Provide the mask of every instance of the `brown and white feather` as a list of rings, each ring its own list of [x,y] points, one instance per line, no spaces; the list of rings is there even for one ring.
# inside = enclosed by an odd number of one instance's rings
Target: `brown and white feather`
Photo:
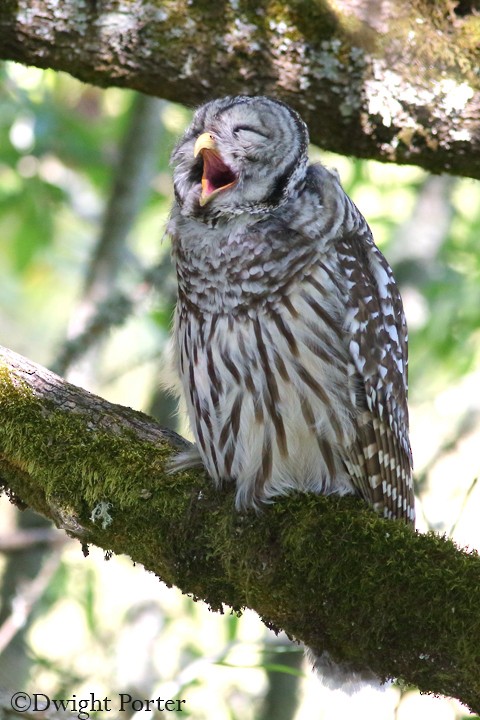
[[[414,519],[410,448],[408,438],[406,326],[401,301],[388,264],[375,246],[365,220],[341,188],[335,176],[320,165],[306,169],[302,187],[277,209],[258,216],[232,213],[227,222],[218,221],[206,230],[201,220],[174,207],[170,224],[179,288],[175,335],[179,370],[199,454],[215,481],[235,480],[238,506],[255,505],[295,489],[323,493],[357,493],[387,518]]]

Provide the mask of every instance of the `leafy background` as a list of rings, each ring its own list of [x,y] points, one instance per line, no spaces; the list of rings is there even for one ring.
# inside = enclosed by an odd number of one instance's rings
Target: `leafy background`
[[[113,401],[153,413],[163,424],[185,431],[161,385],[175,289],[164,232],[171,196],[168,154],[190,118],[189,109],[118,89],[99,90],[66,76],[10,63],[0,68],[0,343],[63,373],[71,380]],[[413,689],[393,687],[381,692],[366,688],[352,697],[326,691],[303,663],[301,650],[266,630],[254,613],[217,615],[165,585],[126,558],[106,558],[94,548],[85,559],[77,542],[60,542],[39,517],[16,511],[3,497],[0,501],[0,686],[62,698],[103,697],[126,691],[139,698],[186,699],[181,717],[215,720],[323,720],[351,716],[387,720],[453,720],[467,715],[457,701],[420,695]],[[410,330],[410,386],[412,435],[418,492],[418,527],[451,534],[462,545],[480,548],[478,472],[480,389],[480,284],[479,280],[480,184],[472,180],[430,176],[417,168],[386,165],[325,154],[312,146],[311,158],[338,167],[345,188],[370,222],[378,245],[393,265],[404,299]]]

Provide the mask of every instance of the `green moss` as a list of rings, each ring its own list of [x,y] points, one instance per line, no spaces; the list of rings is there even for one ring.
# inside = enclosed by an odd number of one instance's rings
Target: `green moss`
[[[0,408],[2,421],[0,425],[0,446],[4,454],[11,460],[18,462],[18,468],[39,478],[39,491],[47,500],[54,499],[56,504],[64,504],[65,508],[76,507],[82,503],[92,508],[101,501],[114,497],[117,511],[125,511],[137,502],[139,491],[148,492],[152,485],[151,466],[162,467],[170,452],[165,448],[141,441],[130,431],[115,433],[111,431],[92,430],[85,421],[84,415],[59,409],[47,400],[37,398],[27,384],[11,376],[5,368],[0,368]],[[29,501],[35,506],[34,489],[29,487]]]
[[[401,523],[383,521],[357,499],[294,494],[262,509],[261,513],[235,511],[233,487],[217,490],[203,473],[193,472],[165,476],[165,459],[173,452],[170,447],[140,440],[133,430],[120,432],[120,422],[101,430],[87,415],[56,408],[48,399],[37,397],[28,385],[0,369],[0,468],[11,489],[31,506],[54,518],[87,543],[94,543],[110,551],[129,554],[167,582],[216,609],[253,607],[269,627],[280,628],[319,651],[327,649],[335,659],[349,662],[357,668],[368,666],[382,677],[396,676],[427,691],[455,695],[475,709],[480,708],[480,560],[475,553],[460,552],[450,540],[430,534],[420,536]],[[91,514],[97,508],[108,508],[97,523]]]

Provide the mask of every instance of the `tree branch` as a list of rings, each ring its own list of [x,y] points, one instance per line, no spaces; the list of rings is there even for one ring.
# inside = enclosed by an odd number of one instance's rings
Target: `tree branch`
[[[151,418],[130,409],[109,403],[67,383],[55,375],[8,350],[0,349],[0,477],[7,492],[50,518],[85,544],[93,543],[116,553],[127,553],[166,582],[221,611],[226,604],[237,611],[250,606],[268,626],[283,630],[314,648],[328,650],[337,660],[347,660],[357,667],[368,666],[383,678],[394,676],[417,685],[421,690],[455,696],[477,713],[480,709],[480,562],[477,554],[460,551],[446,538],[416,534],[402,524],[382,520],[356,499],[300,495],[279,500],[259,514],[235,512],[231,487],[219,492],[202,472],[166,475],[166,460],[187,442],[173,433],[159,428]]]
[[[446,172],[480,178],[480,42],[480,16],[473,14],[455,15],[453,1],[397,0],[394,17],[388,0],[374,2],[345,0],[292,0],[289,4],[263,1],[257,3],[198,0],[106,0],[91,2],[40,0],[4,0],[0,5],[0,54],[2,58],[68,72],[89,84],[125,86],[192,106],[218,95],[243,93],[276,95],[298,109],[308,124],[314,143],[337,152],[386,161],[417,164],[433,172]]]

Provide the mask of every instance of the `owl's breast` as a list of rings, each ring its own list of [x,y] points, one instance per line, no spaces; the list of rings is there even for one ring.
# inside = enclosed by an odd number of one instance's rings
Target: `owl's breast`
[[[205,314],[230,313],[234,315],[247,314],[251,317],[259,315],[291,293],[295,284],[301,282],[318,260],[321,250],[312,239],[288,227],[280,216],[272,215],[265,218],[257,218],[247,215],[213,227],[207,227],[196,218],[177,217],[170,222],[169,231],[172,237],[172,253],[177,273],[179,292],[183,302]]]
[[[231,479],[237,482],[237,499],[240,504],[248,505],[295,488],[319,492],[348,491],[351,485],[341,459],[341,450],[354,442],[357,410],[352,399],[355,394],[351,384],[347,346],[343,331],[340,298],[324,285],[331,281],[322,269],[316,269],[279,299],[250,313],[236,314],[228,313],[206,314],[190,312],[187,307],[178,312],[177,331],[179,366],[191,423],[200,452],[210,474],[215,480]]]

